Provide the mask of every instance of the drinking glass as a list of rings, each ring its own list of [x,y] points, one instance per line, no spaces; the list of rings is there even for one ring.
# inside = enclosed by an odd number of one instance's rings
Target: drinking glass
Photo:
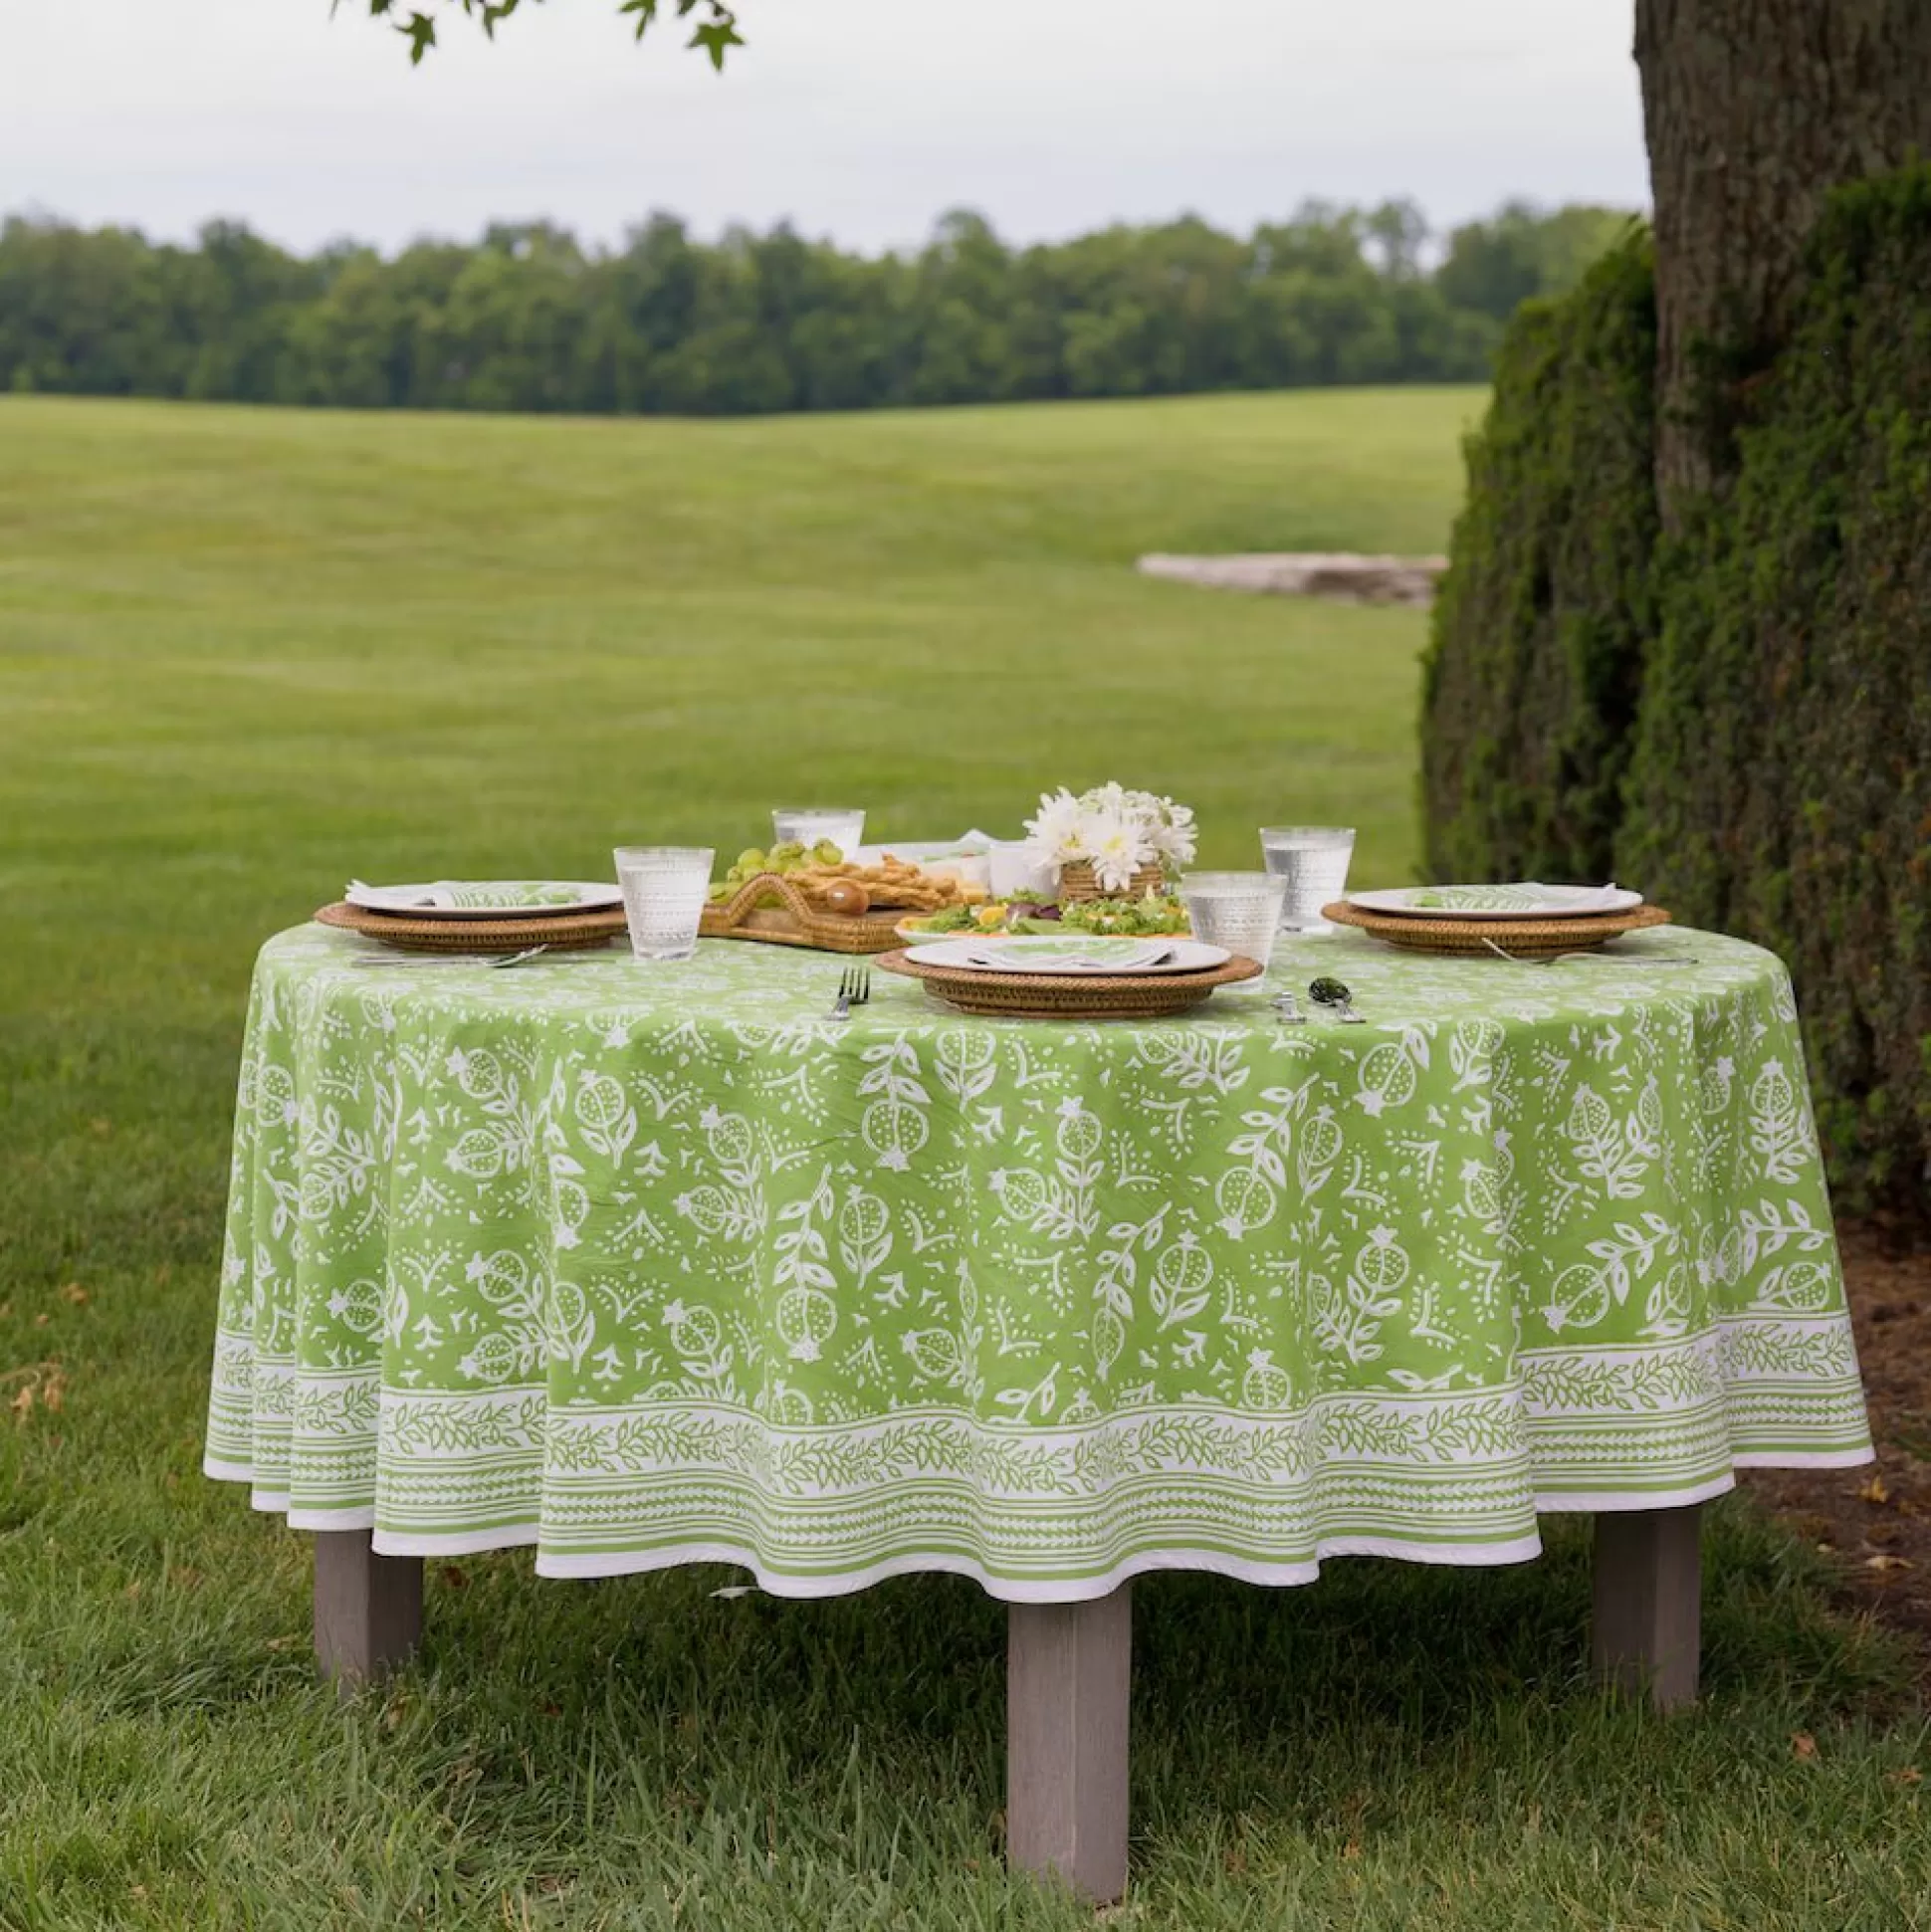
[[[865,813],[863,809],[785,807],[772,810],[773,844],[797,842],[809,850],[821,840],[828,840],[838,847],[842,858],[848,859],[863,842]]]
[[[995,900],[1025,897],[1049,900],[1056,895],[1057,869],[1050,864],[1038,864],[1032,857],[1029,842],[1021,840],[991,840],[988,849],[988,889]]]
[[[1281,924],[1285,880],[1266,872],[1193,872],[1181,876],[1179,889],[1196,939],[1251,959],[1265,968]],[[1259,980],[1245,983],[1257,987]]]
[[[1356,835],[1355,828],[1304,826],[1261,827],[1260,836],[1266,869],[1284,881],[1283,930],[1305,932],[1325,932],[1331,930],[1321,916],[1323,907],[1344,894]]]
[[[672,962],[693,958],[715,856],[713,848],[634,846],[615,848],[613,853],[625,908],[634,958],[641,961]]]

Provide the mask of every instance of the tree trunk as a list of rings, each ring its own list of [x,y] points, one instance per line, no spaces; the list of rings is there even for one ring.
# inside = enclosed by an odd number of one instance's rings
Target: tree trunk
[[[1657,485],[1666,525],[1676,525],[1685,504],[1727,474],[1746,385],[1775,352],[1804,243],[1825,193],[1840,182],[1931,155],[1931,0],[1636,0],[1635,33],[1653,194],[1659,338]]]

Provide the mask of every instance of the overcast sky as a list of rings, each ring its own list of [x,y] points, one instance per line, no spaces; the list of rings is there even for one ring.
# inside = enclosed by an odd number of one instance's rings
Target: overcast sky
[[[0,0],[0,212],[34,210],[184,238],[209,216],[235,217],[302,249],[344,234],[392,246],[423,233],[470,237],[490,219],[547,216],[604,241],[655,207],[683,213],[706,235],[736,218],[762,227],[780,219],[865,249],[916,242],[947,207],[980,208],[1009,239],[1033,240],[1192,211],[1239,230],[1314,196],[1356,202],[1411,194],[1439,226],[1485,211],[1509,195],[1641,206],[1647,198],[1628,0],[740,0],[746,46],[720,77],[662,27],[636,48],[608,0],[547,0],[507,23],[494,49],[458,20],[422,67],[353,0],[330,21],[327,0]]]

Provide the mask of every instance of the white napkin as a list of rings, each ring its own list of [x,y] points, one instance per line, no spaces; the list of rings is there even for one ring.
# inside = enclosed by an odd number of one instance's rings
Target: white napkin
[[[439,883],[426,889],[410,903],[429,908],[454,908],[458,903],[456,892],[448,883]],[[355,903],[355,895],[389,891],[390,889],[375,887],[357,879],[350,879],[345,890],[344,897],[349,903]]]

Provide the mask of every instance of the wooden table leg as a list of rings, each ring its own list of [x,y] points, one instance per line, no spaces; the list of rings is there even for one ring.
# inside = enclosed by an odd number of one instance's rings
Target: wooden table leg
[[[1598,1514],[1595,1520],[1593,1660],[1598,1677],[1632,1695],[1646,1694],[1657,1709],[1668,1710],[1693,1701],[1698,1693],[1700,1637],[1700,1505]]]
[[[344,1696],[358,1685],[383,1675],[407,1659],[421,1638],[423,1598],[423,1561],[419,1558],[378,1556],[372,1552],[370,1531],[315,1532],[314,1633],[316,1653],[323,1674],[338,1683]]]
[[[1131,1586],[1123,1585],[1105,1598],[1072,1605],[1011,1605],[1008,1619],[1008,1729],[1006,1829],[1009,1864],[1040,1873],[1056,1870],[1067,1884],[1099,1904],[1119,1899],[1126,1883],[1129,1818],[1128,1741],[1131,1674]]]

